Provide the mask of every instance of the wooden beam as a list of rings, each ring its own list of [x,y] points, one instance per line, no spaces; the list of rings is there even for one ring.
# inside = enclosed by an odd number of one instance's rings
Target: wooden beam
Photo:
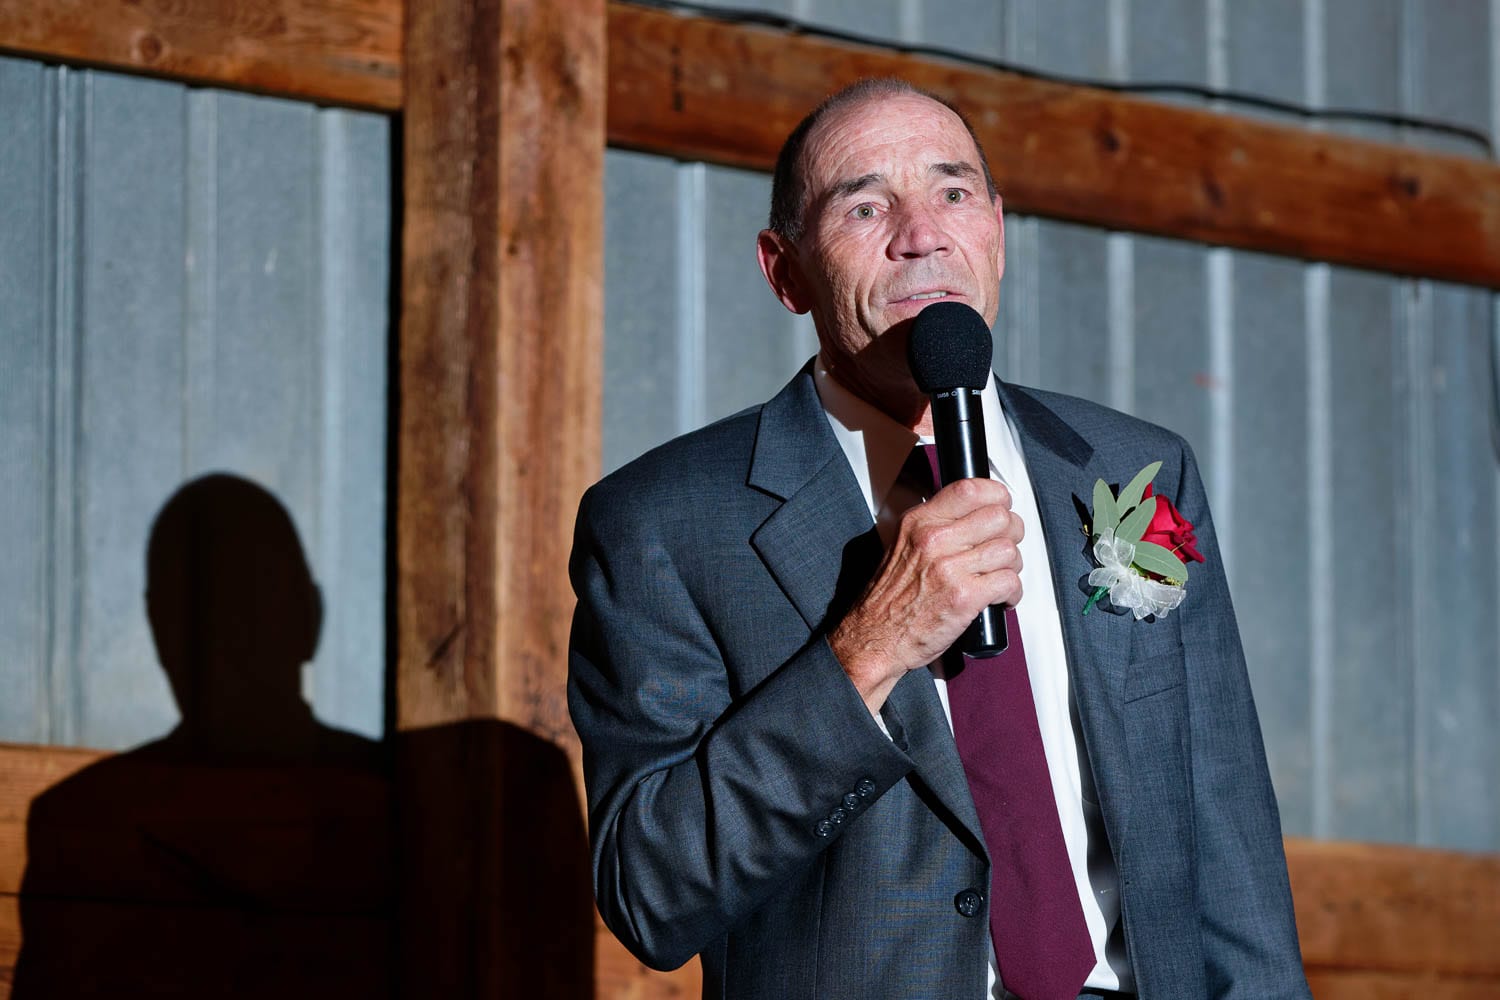
[[[1392,973],[1395,981],[1425,979],[1446,983],[1450,993],[1421,991],[1408,995],[1465,996],[1465,984],[1486,983],[1492,997],[1500,992],[1500,855],[1463,853],[1405,846],[1328,842],[1289,838],[1286,848],[1305,965],[1331,983],[1344,982],[1351,991],[1371,972]]]
[[[399,0],[101,0],[0,0],[0,51],[134,72],[177,80],[384,110],[399,109],[402,98],[401,34],[403,6]]]
[[[17,996],[131,996],[149,982],[157,994],[175,996],[311,998],[333,996],[388,997],[394,969],[388,946],[394,935],[390,780],[372,760],[358,765],[197,763],[167,756],[158,747],[118,754],[55,747],[0,744],[0,1000],[15,986]]]
[[[782,138],[822,96],[844,84],[868,76],[899,76],[955,101],[973,120],[1010,210],[1088,224],[1500,288],[1500,165],[1379,144],[1025,78],[998,71],[905,56],[885,50],[615,4],[610,5],[609,140],[615,145],[757,169],[770,169]]]
[[[1086,224],[1500,288],[1500,165],[1027,79],[1012,74],[789,33],[608,3],[608,140],[614,145],[692,159],[767,170],[782,139],[799,118],[830,90],[865,75],[898,75],[951,98],[972,116],[1011,210]],[[0,50],[326,102],[395,110],[402,106],[402,0],[53,0],[0,0]]]
[[[564,698],[571,593],[565,570],[578,498],[600,471],[605,0],[424,0],[407,6],[396,571],[398,792],[401,813],[403,994],[460,998],[515,995],[581,998],[592,995],[594,924],[576,748]]]

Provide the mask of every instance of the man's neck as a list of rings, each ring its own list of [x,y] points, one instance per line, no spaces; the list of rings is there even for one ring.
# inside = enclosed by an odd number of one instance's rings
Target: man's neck
[[[905,385],[877,387],[862,379],[848,377],[852,374],[831,363],[826,354],[820,353],[818,362],[841,387],[921,437],[931,439],[933,432],[930,400],[907,377]]]

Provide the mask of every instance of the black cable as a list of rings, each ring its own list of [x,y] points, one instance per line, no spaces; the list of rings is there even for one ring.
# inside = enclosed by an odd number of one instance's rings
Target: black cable
[[[1296,116],[1304,120],[1372,123],[1460,138],[1481,147],[1488,158],[1494,159],[1494,146],[1487,132],[1452,122],[1403,114],[1346,108],[1317,108],[1249,93],[1217,89],[1192,83],[1164,81],[1128,82],[1098,80],[1049,72],[933,46],[907,44],[846,31],[807,24],[787,16],[769,12],[709,6],[685,0],[623,0],[634,5],[669,11],[683,11],[726,23],[763,26],[810,37],[890,49],[902,54],[944,59],[1006,72],[1033,80],[1071,86],[1088,87],[1118,93],[1186,96]]]

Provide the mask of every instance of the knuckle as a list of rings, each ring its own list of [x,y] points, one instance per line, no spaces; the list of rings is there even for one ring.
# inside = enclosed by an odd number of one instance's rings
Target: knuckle
[[[980,479],[962,479],[954,482],[948,488],[963,507],[970,508],[977,507],[988,500],[986,485],[991,481]]]

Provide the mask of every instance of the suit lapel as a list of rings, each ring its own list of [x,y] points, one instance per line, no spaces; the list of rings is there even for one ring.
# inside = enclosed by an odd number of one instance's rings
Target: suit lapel
[[[811,630],[823,629],[830,614],[843,612],[837,605],[851,586],[861,587],[873,572],[882,552],[862,493],[821,408],[810,372],[805,370],[762,409],[748,481],[749,485],[784,501],[751,536],[751,545]]]
[[[864,496],[821,407],[810,371],[806,369],[762,409],[748,484],[785,501],[752,534],[751,545],[812,632],[822,631],[839,619],[873,576],[884,553]],[[922,782],[965,831],[970,844],[983,854],[983,840],[963,769],[930,674],[924,670],[912,672],[896,685],[883,715],[911,758]]]
[[[1018,432],[1041,518],[1069,663],[1070,680],[1090,763],[1110,835],[1119,844],[1127,821],[1125,739],[1121,713],[1124,673],[1130,655],[1130,618],[1096,609],[1084,617],[1086,576],[1093,568],[1076,501],[1090,505],[1094,480],[1110,476],[1100,466],[1108,457],[1095,455],[1093,448],[1064,421],[1026,391],[997,380],[1003,406]]]

